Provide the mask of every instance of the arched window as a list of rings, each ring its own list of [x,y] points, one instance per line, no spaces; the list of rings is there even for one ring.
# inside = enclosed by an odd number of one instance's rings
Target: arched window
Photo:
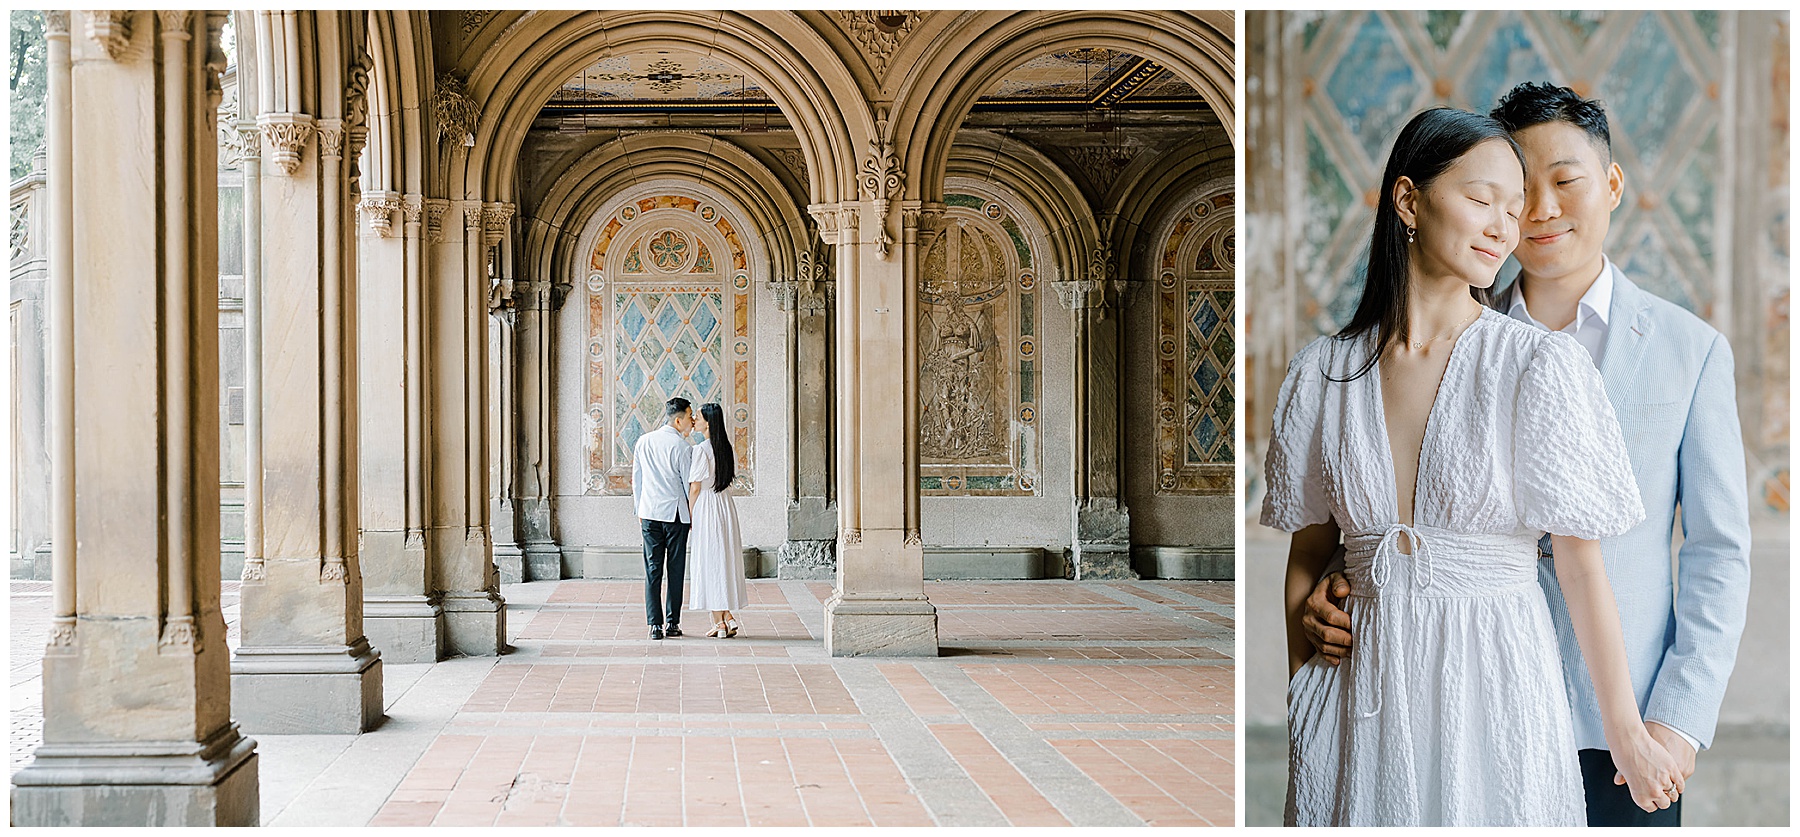
[[[1158,324],[1156,462],[1158,470],[1157,494],[1231,494],[1235,457],[1235,253],[1234,198],[1229,186],[1207,192],[1175,221],[1159,253],[1156,318]]]
[[[750,452],[752,343],[750,335],[750,265],[736,228],[720,208],[700,198],[677,194],[659,194],[622,203],[606,219],[589,257],[587,282],[586,494],[630,494],[632,451],[639,436],[661,425],[665,400],[679,395],[694,403],[719,402],[724,409],[738,463],[736,487],[747,494],[753,486]]]

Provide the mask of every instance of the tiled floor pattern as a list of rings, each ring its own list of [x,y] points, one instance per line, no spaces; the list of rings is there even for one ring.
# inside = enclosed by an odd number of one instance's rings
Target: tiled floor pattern
[[[684,614],[685,637],[657,642],[645,639],[640,582],[567,580],[506,586],[512,652],[502,658],[387,667],[388,721],[364,736],[259,736],[264,824],[309,825],[1230,825],[1233,807],[1232,586],[1228,583],[1154,581],[1076,584],[1062,581],[929,583],[926,592],[938,609],[943,656],[931,659],[826,658],[817,637],[829,583],[753,580],[737,639],[705,639],[706,614]],[[14,582],[14,770],[28,758],[36,729],[21,728],[22,692],[41,690],[41,679],[21,680],[21,642],[41,644],[47,610]]]

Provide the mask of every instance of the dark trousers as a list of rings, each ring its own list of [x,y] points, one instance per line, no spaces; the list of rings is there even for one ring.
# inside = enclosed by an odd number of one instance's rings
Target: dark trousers
[[[1680,801],[1673,803],[1669,808],[1652,812],[1645,812],[1634,803],[1627,785],[1614,785],[1614,776],[1618,773],[1609,751],[1597,749],[1581,749],[1578,754],[1585,787],[1588,821],[1589,827],[1615,827],[1624,826],[1647,827],[1656,826],[1676,827],[1680,825]]]
[[[653,627],[666,625],[672,627],[678,627],[682,606],[687,540],[690,527],[687,523],[644,520],[642,524],[645,567],[645,601],[647,624]],[[666,575],[667,582],[666,594],[662,586]]]

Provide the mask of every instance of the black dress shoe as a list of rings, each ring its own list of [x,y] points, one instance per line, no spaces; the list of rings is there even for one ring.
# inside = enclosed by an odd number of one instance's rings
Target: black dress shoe
[[[661,629],[653,626],[650,630],[650,640],[663,640],[665,637],[664,631]]]
[[[678,637],[684,635],[677,625],[671,624],[667,628],[665,634],[670,637]]]

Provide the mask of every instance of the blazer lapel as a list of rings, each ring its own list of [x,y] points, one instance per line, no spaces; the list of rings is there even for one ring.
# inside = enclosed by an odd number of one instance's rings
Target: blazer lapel
[[[1643,360],[1652,330],[1649,301],[1644,293],[1614,266],[1614,283],[1605,353],[1599,370],[1611,400],[1616,404],[1635,389],[1634,381]]]

